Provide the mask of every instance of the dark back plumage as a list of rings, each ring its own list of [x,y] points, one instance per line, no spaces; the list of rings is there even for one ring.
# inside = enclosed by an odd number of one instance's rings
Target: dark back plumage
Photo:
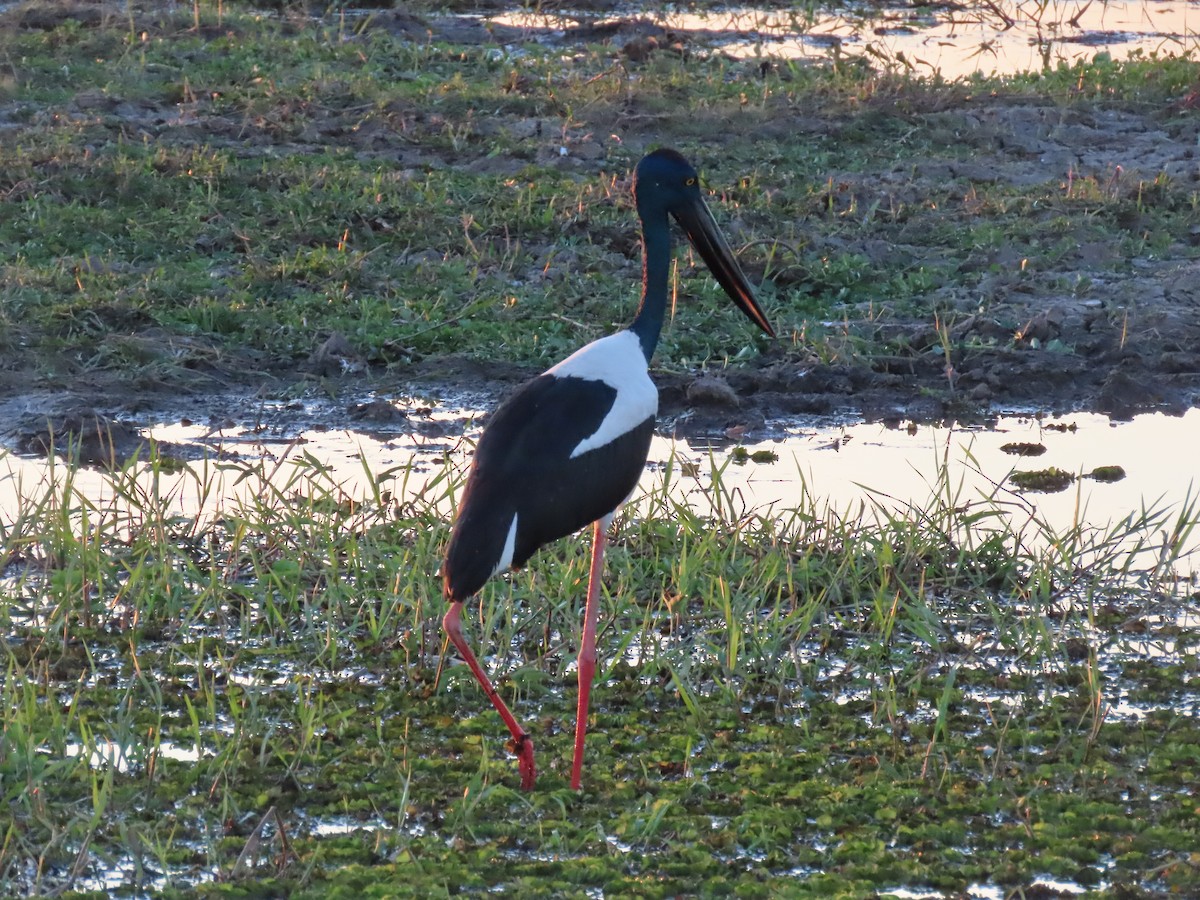
[[[447,599],[463,601],[478,591],[493,574],[501,558],[513,515],[518,523],[511,566],[520,567],[543,545],[560,539],[613,512],[635,488],[646,461],[654,426],[653,416],[619,439],[571,459],[572,449],[596,432],[616,397],[616,390],[602,381],[556,377],[545,373],[522,386],[491,417],[479,441],[452,534],[443,571]]]

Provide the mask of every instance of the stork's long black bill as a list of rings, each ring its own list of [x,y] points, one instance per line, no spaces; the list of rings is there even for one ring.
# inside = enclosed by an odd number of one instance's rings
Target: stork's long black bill
[[[704,200],[698,196],[694,203],[679,208],[673,211],[689,240],[727,294],[744,313],[768,335],[774,336],[775,332],[759,306],[751,286]]]

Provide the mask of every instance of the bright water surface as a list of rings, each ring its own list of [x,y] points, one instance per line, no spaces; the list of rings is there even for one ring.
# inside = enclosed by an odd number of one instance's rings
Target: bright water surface
[[[1119,60],[1135,54],[1183,55],[1200,49],[1200,0],[1145,0],[1141,2],[1096,2],[1092,0],[1058,0],[1054,2],[1000,2],[992,3],[930,5],[848,5],[814,11],[810,19],[795,11],[738,7],[712,12],[673,11],[664,13],[629,11],[622,18],[645,18],[687,37],[700,46],[711,46],[735,57],[827,60],[835,56],[863,57],[871,66],[895,68],[953,79],[975,74],[1012,74],[1090,60],[1100,52]],[[601,24],[615,17],[563,12],[553,16],[514,12],[494,17],[491,22],[529,29],[530,37],[548,37],[582,23]]]
[[[708,513],[715,502],[736,515],[754,512],[783,513],[795,508],[827,509],[850,521],[876,506],[892,511],[926,507],[936,492],[949,490],[959,503],[987,500],[1008,511],[1017,525],[1036,514],[1060,534],[1081,523],[1099,529],[1148,508],[1177,512],[1200,491],[1200,408],[1178,417],[1150,413],[1122,423],[1092,414],[999,417],[989,426],[806,422],[801,420],[772,424],[770,438],[739,445],[720,435],[711,442],[656,437],[641,487],[648,493],[660,491],[666,477],[673,495]],[[314,461],[327,468],[325,477],[354,501],[371,497],[371,482],[386,474],[384,486],[399,497],[414,495],[431,479],[445,474],[446,466],[465,469],[478,428],[469,428],[465,442],[450,430],[482,411],[441,408],[424,420],[428,423],[447,422],[446,437],[428,437],[400,425],[392,432],[231,426],[219,428],[170,420],[166,415],[145,431],[146,437],[208,455],[208,461],[193,463],[190,472],[144,476],[145,488],[169,498],[175,514],[210,516],[259,492],[263,486],[244,476],[247,465],[260,460],[280,484]],[[50,472],[45,461],[10,456],[0,459],[0,517],[10,521],[22,502],[43,495]],[[1012,472],[1055,468],[1083,477],[1100,466],[1123,468],[1126,477],[1113,483],[1081,477],[1058,493],[1019,491],[1008,478]],[[115,499],[109,476],[87,468],[75,474],[75,490],[103,506]],[[1002,449],[1008,444],[1038,444],[1046,449],[1040,456],[1017,456]],[[220,456],[238,459],[239,466],[222,472],[213,462]],[[1192,558],[1184,557],[1182,576],[1200,568]],[[1200,534],[1195,534],[1186,549],[1200,550]]]

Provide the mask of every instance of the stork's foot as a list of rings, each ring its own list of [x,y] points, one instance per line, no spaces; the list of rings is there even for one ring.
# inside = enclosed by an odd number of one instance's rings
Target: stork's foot
[[[508,741],[507,748],[518,757],[519,768],[521,775],[521,789],[528,792],[534,789],[536,777],[533,742],[529,735],[524,733]]]

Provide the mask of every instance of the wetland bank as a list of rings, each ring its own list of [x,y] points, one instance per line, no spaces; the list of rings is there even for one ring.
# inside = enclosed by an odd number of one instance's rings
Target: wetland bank
[[[26,481],[4,523],[0,893],[109,896],[419,896],[486,891],[545,896],[1188,896],[1200,892],[1200,683],[1192,489],[1110,525],[1050,526],[1009,491],[964,493],[948,478],[904,511],[830,508],[815,485],[790,509],[716,502],[703,514],[662,488],[639,497],[614,532],[585,792],[566,790],[578,590],[587,568],[584,542],[565,542],[484,595],[470,635],[537,741],[545,770],[539,792],[526,796],[469,675],[442,654],[437,564],[461,471],[447,462],[415,492],[402,466],[368,471],[353,494],[301,445],[285,459],[215,454],[185,470],[186,490],[202,495],[216,470],[256,488],[214,515],[187,515],[167,484],[181,463],[169,449],[111,471],[103,499],[77,488],[82,471],[54,458],[54,477]],[[145,411],[172,406],[216,429],[272,412],[291,424],[422,431],[451,447],[465,423],[437,419],[445,400],[473,390],[486,400],[630,317],[639,273],[627,174],[646,148],[673,143],[699,164],[714,206],[783,338],[764,342],[733,321],[681,251],[678,308],[655,358],[667,425],[753,440],[782,416],[847,414],[890,421],[977,420],[1007,409],[1181,412],[1195,405],[1200,380],[1199,65],[1184,55],[1104,59],[1000,78],[948,81],[834,56],[824,64],[734,59],[641,24],[626,34],[550,46],[411,6],[360,17],[256,14],[240,4],[10,4],[0,11],[1,399],[14,449],[97,431],[139,442]],[[718,464],[706,490],[727,493]]]

